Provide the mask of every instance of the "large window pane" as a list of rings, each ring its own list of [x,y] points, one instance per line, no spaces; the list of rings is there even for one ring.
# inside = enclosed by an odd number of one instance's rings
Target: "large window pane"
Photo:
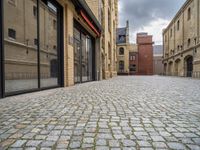
[[[38,88],[37,55],[37,46],[38,42],[37,37],[37,7],[36,0],[4,0],[4,51],[5,57],[4,55],[5,61],[5,91],[6,93],[32,89]]]
[[[80,36],[80,31],[78,31],[75,27],[74,30],[74,82],[77,83],[81,82],[80,75],[81,77],[80,71],[81,67],[80,66],[80,59],[81,55],[80,51],[81,49],[80,45],[81,47]]]
[[[58,36],[58,30],[57,25],[58,21],[57,8],[54,4],[49,1],[40,1],[40,49],[40,71],[41,83],[41,87],[46,87],[57,86],[58,84],[59,71],[58,50],[58,44],[57,46],[58,40],[57,42]]]
[[[93,80],[93,59],[95,58],[92,57],[93,53],[93,47],[91,38],[88,38],[87,41],[87,48],[88,62],[88,80],[91,81]]]
[[[81,52],[82,56],[82,60],[81,58],[82,66],[82,81],[84,82],[88,81],[88,56],[87,52],[88,52],[87,48],[86,37],[83,33],[81,37],[82,39],[82,54]]]

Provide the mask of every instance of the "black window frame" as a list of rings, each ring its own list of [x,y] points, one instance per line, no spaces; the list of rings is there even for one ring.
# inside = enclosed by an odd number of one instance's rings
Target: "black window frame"
[[[4,16],[3,11],[3,0],[1,0],[0,3],[0,73],[1,71],[0,78],[0,98],[4,97],[5,96],[4,93],[5,86],[4,73],[4,64],[3,66],[4,62],[4,58],[3,60],[4,52],[3,39],[4,35],[3,30],[4,26],[3,28],[3,21],[4,17],[2,16]]]
[[[64,50],[63,52],[64,46],[64,34],[63,15],[63,8],[57,1],[53,0],[36,0],[37,6],[37,17],[36,15],[37,23],[37,38],[35,39],[38,39],[37,52],[37,56],[38,62],[37,60],[38,66],[38,88],[34,89],[23,90],[12,92],[10,92],[6,93],[5,88],[5,70],[4,44],[4,6],[5,0],[1,0],[0,3],[0,51],[0,72],[1,70],[0,79],[0,98],[26,93],[34,92],[44,90],[60,87],[64,87]],[[57,22],[57,29],[58,33],[57,38],[57,43],[58,61],[59,62],[58,69],[58,84],[57,86],[47,87],[41,87],[40,82],[41,78],[40,77],[40,33],[40,13],[39,11],[40,1],[47,2],[45,3],[46,5],[48,1],[55,5],[56,5],[58,11],[57,14],[58,19]]]

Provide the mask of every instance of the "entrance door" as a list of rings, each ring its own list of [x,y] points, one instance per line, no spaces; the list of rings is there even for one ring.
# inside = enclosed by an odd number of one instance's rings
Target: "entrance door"
[[[92,81],[94,80],[94,69],[95,60],[94,53],[94,45],[92,37],[79,25],[75,22],[74,31],[74,82],[76,83],[80,83]]]
[[[193,57],[189,57],[186,62],[187,64],[187,77],[192,77],[193,69]]]

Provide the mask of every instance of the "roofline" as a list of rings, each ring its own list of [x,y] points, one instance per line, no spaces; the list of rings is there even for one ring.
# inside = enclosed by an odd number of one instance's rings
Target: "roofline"
[[[178,11],[171,21],[166,28],[163,29],[163,33],[164,35],[169,28],[174,22],[177,18],[182,12],[188,4],[192,2],[194,0],[186,0],[184,4],[182,6]]]
[[[77,9],[83,9],[90,18],[94,23],[96,27],[97,27],[99,31],[103,31],[101,30],[103,29],[101,25],[97,19],[94,14],[89,7],[85,0],[71,0],[71,1],[74,5],[76,8]]]

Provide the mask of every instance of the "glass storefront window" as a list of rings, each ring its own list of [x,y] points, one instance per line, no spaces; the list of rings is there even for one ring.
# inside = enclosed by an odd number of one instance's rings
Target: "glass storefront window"
[[[37,4],[36,0],[20,0],[16,3],[11,3],[6,0],[4,0],[4,43],[5,75],[5,91],[6,93],[38,88],[38,73],[37,64],[38,66],[37,59],[37,45],[35,45],[34,39],[37,39],[37,20],[34,15],[33,8],[37,8]]]
[[[93,62],[94,58],[92,57],[93,53],[93,44],[92,40],[90,36],[84,33],[80,30],[76,28],[74,28],[74,73],[75,83],[78,83],[92,81],[93,79]]]
[[[57,9],[55,5],[48,1],[40,1],[40,67],[41,87],[45,87],[56,86],[58,85],[58,67],[59,69],[58,62],[58,57],[57,42],[58,44],[57,38],[58,40],[57,35],[58,32],[57,27],[57,19],[58,21],[57,13]]]
[[[3,0],[4,28],[4,38],[3,42],[4,50],[4,57],[3,55],[4,62],[5,94],[34,90],[42,88],[60,86],[61,77],[60,68],[60,57],[61,55],[59,50],[62,42],[60,42],[60,32],[61,24],[59,24],[61,18],[60,15],[61,9],[59,5],[56,1],[52,0],[15,0],[11,2],[8,0]]]

